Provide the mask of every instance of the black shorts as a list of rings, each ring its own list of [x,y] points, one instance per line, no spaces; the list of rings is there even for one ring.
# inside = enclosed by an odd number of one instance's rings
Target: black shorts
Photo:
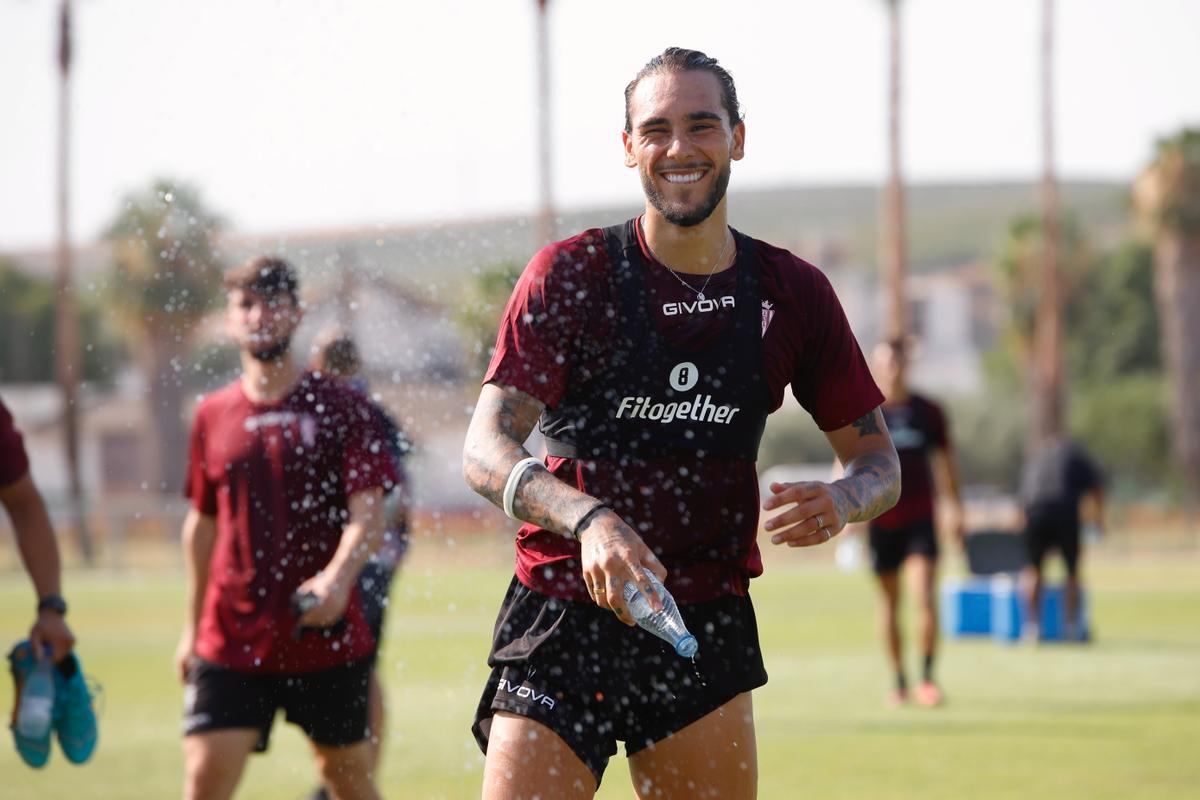
[[[496,710],[531,718],[555,731],[588,767],[599,784],[610,757],[616,753],[616,741],[623,741],[629,756],[691,724],[741,694],[766,684],[767,677],[760,649],[755,613],[749,597],[726,596],[710,602],[680,606],[686,624],[700,644],[695,661],[677,656],[670,645],[646,631],[625,626],[612,613],[593,604],[548,598],[513,579],[500,610],[488,664],[493,668],[481,698],[472,731],[485,754],[492,716]]]
[[[869,531],[869,541],[874,572],[878,575],[888,574],[897,571],[909,555],[921,555],[935,561],[940,553],[933,520],[929,519],[903,528],[892,530],[882,530],[871,524]]]
[[[299,726],[314,744],[337,747],[355,744],[369,737],[367,699],[372,659],[364,658],[347,664],[311,673],[289,674],[261,674],[240,672],[198,659],[189,672],[185,694],[183,730],[184,736],[232,728],[255,728],[261,732],[254,751],[265,752],[276,713],[282,707],[288,721]]]
[[[1077,575],[1080,547],[1080,523],[1078,515],[1059,512],[1043,512],[1033,509],[1026,511],[1026,523],[1023,536],[1030,563],[1040,567],[1048,551],[1055,549],[1061,551],[1069,576]]]
[[[376,644],[376,651],[379,648],[388,605],[390,589],[396,571],[370,559],[362,569],[358,581],[363,612]]]

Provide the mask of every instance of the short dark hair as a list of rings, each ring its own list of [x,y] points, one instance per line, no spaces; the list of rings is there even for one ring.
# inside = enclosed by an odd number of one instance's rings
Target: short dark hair
[[[222,281],[222,286],[226,292],[238,289],[265,297],[271,297],[285,294],[289,296],[294,304],[298,302],[299,281],[296,272],[289,262],[279,257],[271,256],[258,256],[226,272]]]
[[[649,75],[668,72],[705,71],[715,75],[721,86],[723,106],[727,113],[731,127],[743,122],[743,118],[733,78],[727,70],[720,66],[717,60],[700,51],[674,47],[671,46],[645,64],[625,89],[625,132],[632,132],[632,124],[630,114],[630,103],[632,95],[640,81]]]
[[[355,375],[360,370],[361,360],[356,343],[350,335],[333,329],[320,335],[315,346],[313,365],[317,370],[335,376],[343,377]]]

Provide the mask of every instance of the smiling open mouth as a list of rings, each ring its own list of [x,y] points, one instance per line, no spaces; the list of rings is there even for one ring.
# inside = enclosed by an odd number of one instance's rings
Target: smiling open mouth
[[[685,184],[694,183],[700,180],[705,174],[705,170],[696,170],[687,172],[668,172],[660,173],[665,180],[671,183],[678,184]]]

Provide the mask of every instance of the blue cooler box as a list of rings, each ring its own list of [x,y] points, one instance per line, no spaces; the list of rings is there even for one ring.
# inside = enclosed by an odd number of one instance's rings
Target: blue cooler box
[[[962,578],[950,577],[943,580],[940,589],[940,622],[943,635],[950,637],[990,636],[999,641],[1011,642],[1020,639],[1024,614],[1023,605],[1015,576],[1002,573],[994,575]],[[1043,584],[1040,639],[1044,641],[1065,641],[1064,589],[1061,585]],[[1082,623],[1080,629],[1084,640],[1089,638],[1090,624],[1086,594],[1081,589],[1080,612]]]
[[[943,634],[948,637],[989,636],[992,631],[992,576],[977,576],[968,578],[948,577],[942,581],[940,591],[940,623]]]

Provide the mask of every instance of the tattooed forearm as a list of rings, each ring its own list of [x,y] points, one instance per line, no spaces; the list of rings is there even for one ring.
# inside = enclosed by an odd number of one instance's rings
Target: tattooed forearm
[[[862,522],[875,518],[893,506],[898,500],[901,486],[899,464],[894,452],[869,451],[853,459],[845,468],[845,477],[832,484],[839,489],[835,499],[839,515],[847,522]]]
[[[484,387],[470,425],[464,446],[463,477],[471,488],[497,506],[502,506],[504,489],[511,469],[530,454],[522,446],[545,406],[525,393],[490,385]],[[596,505],[596,500],[554,477],[543,469],[533,468],[525,471],[518,485],[514,502],[514,513],[519,518],[564,535],[570,535],[578,521]]]
[[[854,428],[858,430],[860,438],[870,435],[877,435],[882,433],[876,418],[876,411],[873,411],[851,423]]]

